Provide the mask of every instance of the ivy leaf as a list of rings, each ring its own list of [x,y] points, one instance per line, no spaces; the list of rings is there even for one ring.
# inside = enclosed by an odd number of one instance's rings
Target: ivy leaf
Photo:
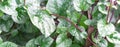
[[[75,11],[84,11],[88,10],[90,6],[87,2],[87,0],[73,0],[73,4],[75,9],[77,10]]]
[[[71,0],[48,0],[48,2],[46,6],[46,9],[52,14],[58,14],[62,16],[66,16],[66,11],[68,8],[70,4]],[[63,7],[64,7],[64,8],[63,9]],[[65,13],[62,13],[63,12]]]
[[[109,42],[116,44],[120,44],[120,35],[119,37],[120,33],[116,32],[106,37]]]
[[[18,47],[15,43],[9,42],[5,42],[1,44],[0,43],[0,47]]]
[[[67,39],[67,37],[65,33],[63,33],[59,35],[56,40],[56,47],[70,47],[72,43],[72,40],[71,39]]]
[[[111,34],[115,32],[115,28],[113,24],[112,23],[106,24],[106,21],[102,19],[98,21],[97,26],[98,31],[101,36],[104,37]]]
[[[33,39],[29,40],[26,44],[26,47],[37,47],[37,45],[35,45],[35,39]]]
[[[36,44],[41,46],[39,47],[50,47],[53,42],[53,39],[50,37],[45,38],[44,36],[40,36],[36,38],[35,43]]]

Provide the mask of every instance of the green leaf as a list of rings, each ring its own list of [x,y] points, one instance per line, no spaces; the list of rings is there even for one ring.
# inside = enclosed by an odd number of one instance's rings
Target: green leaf
[[[4,43],[3,42],[2,38],[0,36],[0,44]]]
[[[61,34],[57,37],[56,42],[56,47],[70,47],[72,43],[72,40],[71,39],[67,39],[67,37],[65,33]]]
[[[77,44],[73,44],[69,47],[81,47]]]
[[[55,23],[52,17],[48,16],[50,15],[45,12],[39,12],[35,15],[30,15],[32,14],[28,13],[33,24],[34,25],[39,29],[40,29],[41,33],[45,35],[45,37],[47,37],[51,35],[55,30],[56,26],[55,28]]]
[[[84,45],[84,41],[85,43],[84,39],[86,39],[87,35],[87,33],[82,25],[81,27],[80,25],[80,29],[83,31],[81,32],[74,28],[74,27],[69,29],[70,34],[75,37],[76,40],[80,42],[80,43]]]
[[[50,37],[45,38],[44,36],[40,36],[36,38],[35,43],[36,44],[41,46],[39,47],[50,47],[53,42],[53,39]]]
[[[117,2],[120,6],[120,0],[119,0]]]
[[[4,15],[2,11],[0,9],[0,17]]]
[[[16,0],[8,0],[8,5],[3,6],[3,5],[0,5],[0,10],[9,15],[11,15],[12,18],[14,22],[15,21],[16,23],[20,23],[20,24],[26,22],[27,19],[26,17],[27,17],[27,12],[25,11],[25,9],[20,6],[20,7],[18,7],[19,5],[17,4]],[[3,3],[4,3],[4,2]],[[21,7],[21,8],[20,7]]]
[[[13,37],[17,35],[18,34],[18,30],[17,29],[13,29],[12,31],[11,29],[11,36]]]
[[[75,9],[77,10],[75,11],[84,11],[88,10],[90,6],[87,2],[87,0],[73,0],[73,4]]]
[[[83,22],[87,25],[95,25],[97,23],[96,20],[92,19],[94,20],[88,20],[90,19],[84,21],[86,22]]]
[[[86,1],[90,4],[94,4],[95,0],[88,0]]]
[[[97,26],[98,31],[101,36],[104,37],[111,34],[115,32],[115,28],[113,24],[112,23],[106,24],[106,21],[102,19],[98,21]]]
[[[28,12],[28,14],[30,18],[30,19],[34,26],[35,25],[41,32],[41,33],[45,35],[45,37],[47,37],[51,35],[55,30],[56,26],[55,28],[55,23],[53,19],[48,13],[47,11],[43,11],[39,9],[41,8],[38,8],[39,6],[40,1],[39,0],[35,0],[31,1],[32,0],[27,0],[26,2],[27,8],[26,8]]]
[[[15,0],[7,0],[7,1],[3,1],[2,3],[5,3],[5,5],[4,6],[2,4],[0,4],[0,10],[5,13],[11,15],[18,13],[15,10],[17,8],[17,4]],[[7,4],[7,5],[6,5]]]
[[[13,21],[10,19],[6,21],[5,21],[1,19],[0,18],[0,23],[1,21],[0,26],[1,30],[7,32],[9,31],[13,24]]]
[[[35,39],[33,39],[29,40],[26,44],[26,47],[37,47],[37,45],[35,43]]]
[[[0,43],[0,47],[18,47],[15,43],[9,42],[5,42],[1,44]]]
[[[114,44],[109,42],[108,45],[108,47],[115,47],[115,45]]]
[[[49,13],[54,14],[58,14],[62,16],[66,16],[66,11],[68,8],[71,2],[71,0],[48,0],[48,2],[46,6],[46,10],[47,9]],[[63,7],[64,7],[64,8],[63,9]],[[63,14],[63,12],[64,12],[64,13]]]
[[[101,47],[107,47],[108,45],[108,44],[107,40],[103,39],[102,39],[98,42],[98,46]]]
[[[0,35],[2,32],[1,27],[0,29]]]
[[[28,19],[29,16],[28,15],[26,9],[25,11],[25,7],[24,9],[22,6],[16,8],[17,13],[12,15],[13,22],[14,21],[17,23],[21,24],[25,23]]]
[[[22,27],[21,28],[22,30],[21,31],[28,33],[32,33],[39,32],[39,29],[30,22],[28,22],[24,23],[22,26],[21,24]]]
[[[106,37],[108,41],[114,44],[120,44],[120,35],[119,37],[120,33],[116,32]]]
[[[59,24],[58,24],[56,32],[59,33],[65,33],[68,28],[70,24],[68,24],[65,20],[61,19],[59,19]]]
[[[99,35],[96,36],[98,37],[95,37],[96,33],[95,31],[92,35],[92,41],[96,43],[98,47],[107,47],[108,45],[108,44],[107,40],[103,38]]]
[[[107,14],[107,10],[106,9],[105,10],[106,6],[102,4],[103,5],[99,5],[98,8],[99,11],[104,14]]]

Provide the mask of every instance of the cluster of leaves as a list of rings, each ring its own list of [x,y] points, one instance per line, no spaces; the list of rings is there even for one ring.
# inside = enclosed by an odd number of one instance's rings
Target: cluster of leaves
[[[115,47],[120,46],[120,32],[119,34],[120,28],[119,30],[120,26],[120,0],[0,0],[0,47],[91,47],[89,46],[96,47]]]

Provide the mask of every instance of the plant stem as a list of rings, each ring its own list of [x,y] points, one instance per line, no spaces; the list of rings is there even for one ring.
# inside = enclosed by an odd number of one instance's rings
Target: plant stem
[[[78,30],[82,32],[82,30],[74,23],[69,19],[63,16],[59,16],[58,14],[51,14],[52,16],[56,16],[56,17],[64,19],[70,23],[72,25]]]
[[[112,14],[108,23],[110,23],[114,15],[114,10],[112,10]]]

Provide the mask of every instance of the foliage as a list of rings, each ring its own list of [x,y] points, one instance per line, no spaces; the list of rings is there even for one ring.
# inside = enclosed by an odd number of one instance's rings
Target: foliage
[[[0,47],[116,47],[120,46],[120,12],[120,0],[0,0]]]

